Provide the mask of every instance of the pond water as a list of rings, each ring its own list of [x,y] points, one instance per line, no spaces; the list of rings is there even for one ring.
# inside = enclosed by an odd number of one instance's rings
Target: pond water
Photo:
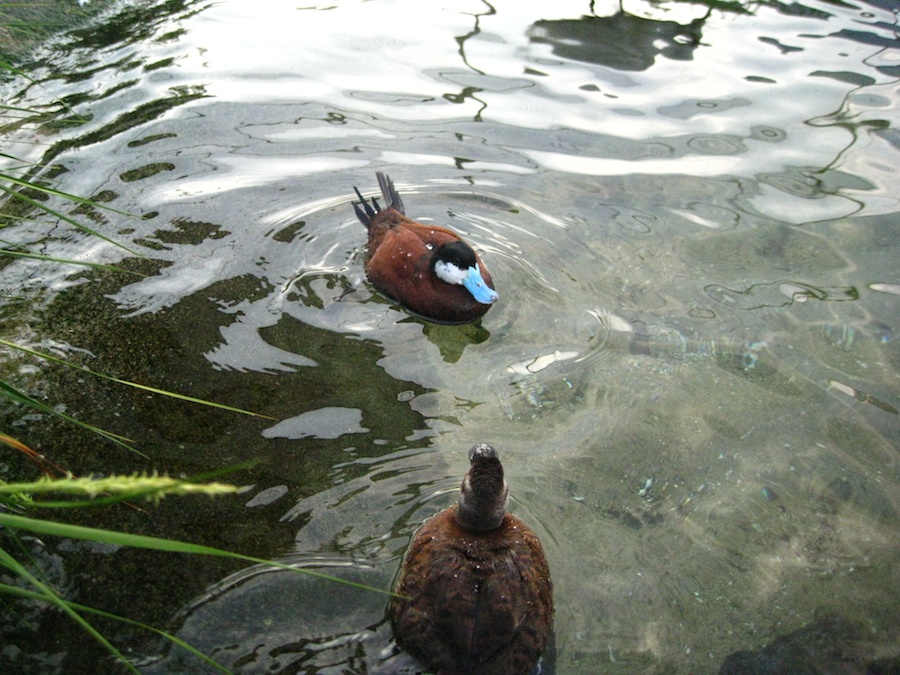
[[[490,442],[504,459],[514,512],[534,526],[547,550],[556,591],[555,645],[543,672],[716,672],[726,657],[835,614],[855,626],[867,656],[896,655],[900,577],[900,419],[900,280],[897,8],[887,0],[726,3],[347,0],[325,3],[173,0],[109,4],[95,21],[36,51],[27,79],[8,80],[1,96],[11,105],[45,111],[5,129],[4,152],[49,165],[41,175],[51,186],[135,215],[47,202],[150,260],[144,260],[37,211],[4,229],[3,240],[52,256],[123,265],[143,278],[19,258],[2,268],[4,334],[102,372],[265,414],[266,420],[175,402],[19,356],[20,382],[80,419],[135,439],[145,458],[48,419],[6,412],[15,434],[76,474],[149,471],[198,477],[256,460],[226,478],[247,488],[233,496],[176,498],[139,510],[116,507],[71,516],[92,525],[195,541],[388,589],[416,526],[453,501],[473,442]],[[34,561],[70,599],[173,631],[236,673],[415,672],[391,653],[385,595],[261,566],[48,540],[34,542]],[[452,226],[477,247],[493,274],[501,299],[477,325],[427,324],[378,294],[364,278],[365,232],[352,213],[353,187],[374,196],[378,170],[392,176],[413,219]],[[4,657],[17,672],[101,672],[115,669],[104,652],[64,617],[32,607],[5,631]],[[205,672],[197,660],[138,629],[100,621],[103,631],[147,673]]]

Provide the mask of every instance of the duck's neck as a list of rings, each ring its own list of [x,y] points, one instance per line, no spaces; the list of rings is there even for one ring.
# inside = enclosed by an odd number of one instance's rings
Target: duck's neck
[[[505,516],[508,504],[508,488],[504,478],[502,465],[497,458],[483,458],[474,462],[462,482],[461,493],[456,514],[456,518],[461,527],[467,530],[478,531],[487,531],[495,529],[501,525]]]

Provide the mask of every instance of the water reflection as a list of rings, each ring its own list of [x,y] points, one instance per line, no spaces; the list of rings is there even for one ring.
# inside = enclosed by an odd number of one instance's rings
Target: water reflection
[[[339,583],[330,583],[319,578],[252,566],[224,580],[183,610],[177,619],[182,637],[214,658],[233,672],[379,672],[390,638],[390,630],[383,620],[385,596]],[[291,561],[286,561],[299,569],[334,576],[353,583],[379,587],[389,583],[380,570],[362,564],[348,565],[326,560]],[[178,649],[165,656],[142,661],[139,665],[141,673],[218,672],[211,667],[203,667]]]
[[[617,71],[641,71],[651,68],[659,55],[672,60],[691,60],[695,49],[701,45],[703,25],[710,16],[712,10],[707,10],[706,14],[683,25],[676,22],[643,18],[621,10],[610,16],[584,16],[576,20],[543,20],[535,22],[527,33],[533,43],[550,45],[554,54],[564,58],[606,66]]]

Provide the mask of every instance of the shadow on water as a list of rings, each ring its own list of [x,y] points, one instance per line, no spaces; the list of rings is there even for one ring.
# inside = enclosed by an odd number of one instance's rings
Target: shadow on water
[[[711,9],[703,16],[683,25],[676,22],[642,18],[621,10],[610,16],[584,16],[576,20],[537,21],[527,33],[531,42],[550,45],[554,54],[563,58],[605,66],[617,71],[642,71],[651,68],[658,57],[676,60],[692,60],[693,52],[701,45],[703,25],[712,13]],[[732,11],[744,11],[738,4]]]

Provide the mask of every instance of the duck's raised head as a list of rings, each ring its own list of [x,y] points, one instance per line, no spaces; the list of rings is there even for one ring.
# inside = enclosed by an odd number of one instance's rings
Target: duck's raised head
[[[457,522],[465,529],[475,531],[487,531],[495,529],[500,526],[505,516],[508,504],[508,487],[504,477],[504,471],[496,450],[488,444],[478,443],[469,450],[470,467],[461,484],[461,492],[456,513]]]
[[[481,304],[492,304],[499,299],[498,293],[487,284],[482,276],[474,250],[462,240],[445,243],[436,249],[431,259],[431,268],[435,275],[444,282],[455,285],[462,285]]]

